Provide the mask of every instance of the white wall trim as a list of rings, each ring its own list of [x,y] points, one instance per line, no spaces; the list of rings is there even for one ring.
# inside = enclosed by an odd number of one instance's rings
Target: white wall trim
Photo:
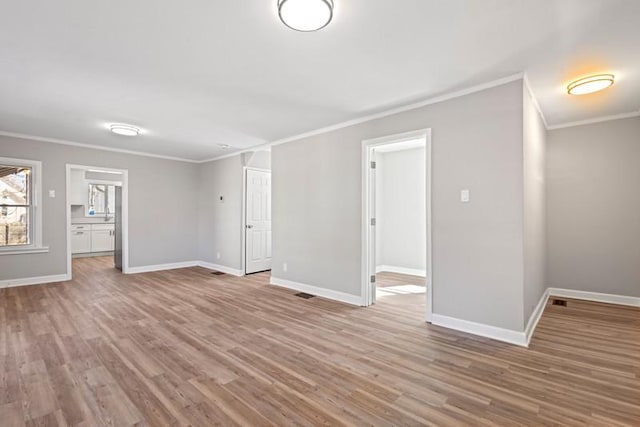
[[[584,300],[604,303],[638,307],[640,307],[640,297],[636,297],[593,292],[556,288],[548,288],[549,295],[553,297],[570,298]]]
[[[527,346],[528,346],[539,321],[542,316],[547,304],[550,294],[548,287],[543,293],[539,301],[531,315],[525,328],[525,334]]]
[[[480,336],[524,347],[529,346],[524,332],[520,332],[488,325],[451,317],[433,313],[432,318],[432,324]]]
[[[233,268],[221,265],[211,263],[203,261],[197,261],[196,264],[201,267],[222,272],[228,274],[239,277],[244,276],[243,270]]]
[[[376,273],[385,272],[403,274],[421,277],[426,277],[426,270],[415,269],[396,266],[385,265],[376,266]]]
[[[196,160],[182,158],[155,154],[151,153],[131,150],[108,147],[101,145],[97,145],[75,142],[62,139],[52,138],[26,134],[3,131],[0,130],[0,136],[4,136],[31,140],[58,144],[98,150],[114,152],[141,156],[192,163],[200,163],[200,161]]]
[[[198,262],[194,261],[186,261],[188,262],[169,263],[165,264],[151,265],[135,267],[129,267],[129,268],[126,274],[135,274],[153,272],[169,270],[185,268],[194,267],[198,265]]]
[[[524,73],[520,72],[515,74],[463,89],[402,106],[377,113],[364,116],[358,118],[328,126],[307,132],[259,145],[237,152],[224,155],[201,161],[198,163],[205,163],[241,154],[250,151],[263,150],[269,147],[296,141],[301,139],[326,133],[345,128],[351,126],[412,110],[479,92],[519,80],[524,78]]]
[[[636,117],[640,117],[640,111],[635,111],[631,112],[623,113],[615,115],[602,116],[584,120],[563,123],[549,126],[547,129],[550,130],[554,130],[572,127],[585,125],[603,122]]]
[[[535,96],[530,84],[528,77],[525,72],[523,75],[523,83],[525,88],[528,92],[531,98],[535,108],[536,108],[541,118],[544,125],[545,129],[549,130],[548,124],[544,115],[537,99]]]
[[[277,278],[272,276],[270,280],[270,284],[273,285],[302,292],[337,301],[357,306],[364,306],[363,301],[361,296],[349,294],[324,288],[318,287],[284,279]]]
[[[0,280],[0,288],[7,288],[25,286],[44,284],[50,283],[54,283],[67,281],[72,279],[66,274],[57,274],[59,275],[39,276],[40,277],[23,278],[4,280]]]

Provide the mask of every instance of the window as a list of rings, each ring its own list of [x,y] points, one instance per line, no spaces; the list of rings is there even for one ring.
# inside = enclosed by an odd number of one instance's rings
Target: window
[[[89,200],[88,215],[104,215],[108,216],[114,213],[115,209],[115,185],[97,184],[89,184]]]
[[[37,195],[39,194],[39,183],[41,163],[27,160],[0,158],[0,254],[9,252],[14,253],[22,251],[32,251],[36,249],[41,249],[41,217]]]

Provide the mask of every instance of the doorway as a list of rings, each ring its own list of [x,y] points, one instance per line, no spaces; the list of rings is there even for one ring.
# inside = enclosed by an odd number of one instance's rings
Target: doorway
[[[368,306],[383,301],[406,306],[417,306],[421,311],[426,304],[425,316],[428,322],[431,318],[433,288],[431,266],[431,146],[430,130],[427,129],[363,141],[363,241],[362,266],[363,278],[362,289],[363,305]]]
[[[74,262],[82,264],[83,270],[92,269],[103,269],[118,272],[127,273],[129,267],[128,256],[128,170],[80,165],[66,164],[67,265],[67,274],[70,279],[76,266]]]
[[[244,223],[243,233],[244,251],[244,274],[252,274],[271,270],[272,264],[272,230],[271,207],[271,171],[252,167],[244,167],[244,207],[243,211]]]

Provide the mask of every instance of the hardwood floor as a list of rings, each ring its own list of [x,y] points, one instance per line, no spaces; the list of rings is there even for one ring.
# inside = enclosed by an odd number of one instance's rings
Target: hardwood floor
[[[426,295],[425,278],[421,277],[403,274],[387,272],[376,273],[377,299],[377,304],[392,304],[401,306],[406,310],[411,311],[417,314],[422,314],[424,319],[426,308]]]
[[[288,290],[267,285],[267,274],[239,278],[212,275],[208,270],[197,268],[124,276],[109,267],[108,258],[74,259],[74,281],[65,283],[0,290],[0,422],[1,426],[72,425],[92,426],[105,425],[394,425],[640,425],[640,309],[568,300],[568,307],[547,306],[529,350],[424,324],[423,313],[383,302],[365,310],[318,298],[300,299]]]

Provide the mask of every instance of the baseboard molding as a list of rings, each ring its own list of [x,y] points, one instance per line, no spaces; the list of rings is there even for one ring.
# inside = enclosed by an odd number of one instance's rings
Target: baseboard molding
[[[571,298],[590,301],[613,304],[623,305],[636,307],[640,307],[640,297],[635,297],[611,294],[566,289],[550,287],[548,290],[550,296],[558,297]]]
[[[544,292],[529,319],[525,329],[525,334],[527,345],[528,346],[530,342],[534,332],[547,304],[548,300],[550,296],[550,288],[547,288]]]
[[[432,317],[432,324],[488,338],[524,347],[528,346],[525,332],[521,332],[497,327],[437,314],[434,313]]]
[[[363,306],[363,302],[361,296],[357,295],[348,294],[337,291],[327,289],[279,278],[272,276],[270,280],[271,285],[282,287],[298,291],[345,303],[357,306]]]
[[[126,274],[135,274],[153,272],[185,268],[193,267],[198,265],[198,261],[188,261],[186,262],[170,263],[164,264],[152,265],[136,267],[129,267]]]
[[[228,274],[239,277],[244,275],[244,271],[221,265],[211,263],[203,261],[197,261],[197,265],[201,267],[222,272]]]
[[[381,265],[376,267],[376,273],[384,272],[388,272],[415,276],[422,277],[426,277],[426,270],[414,269],[402,267],[385,265]]]
[[[54,275],[35,277],[4,280],[0,280],[0,288],[7,288],[25,286],[38,285],[42,284],[62,282],[67,281],[72,279],[66,274],[60,274]]]

